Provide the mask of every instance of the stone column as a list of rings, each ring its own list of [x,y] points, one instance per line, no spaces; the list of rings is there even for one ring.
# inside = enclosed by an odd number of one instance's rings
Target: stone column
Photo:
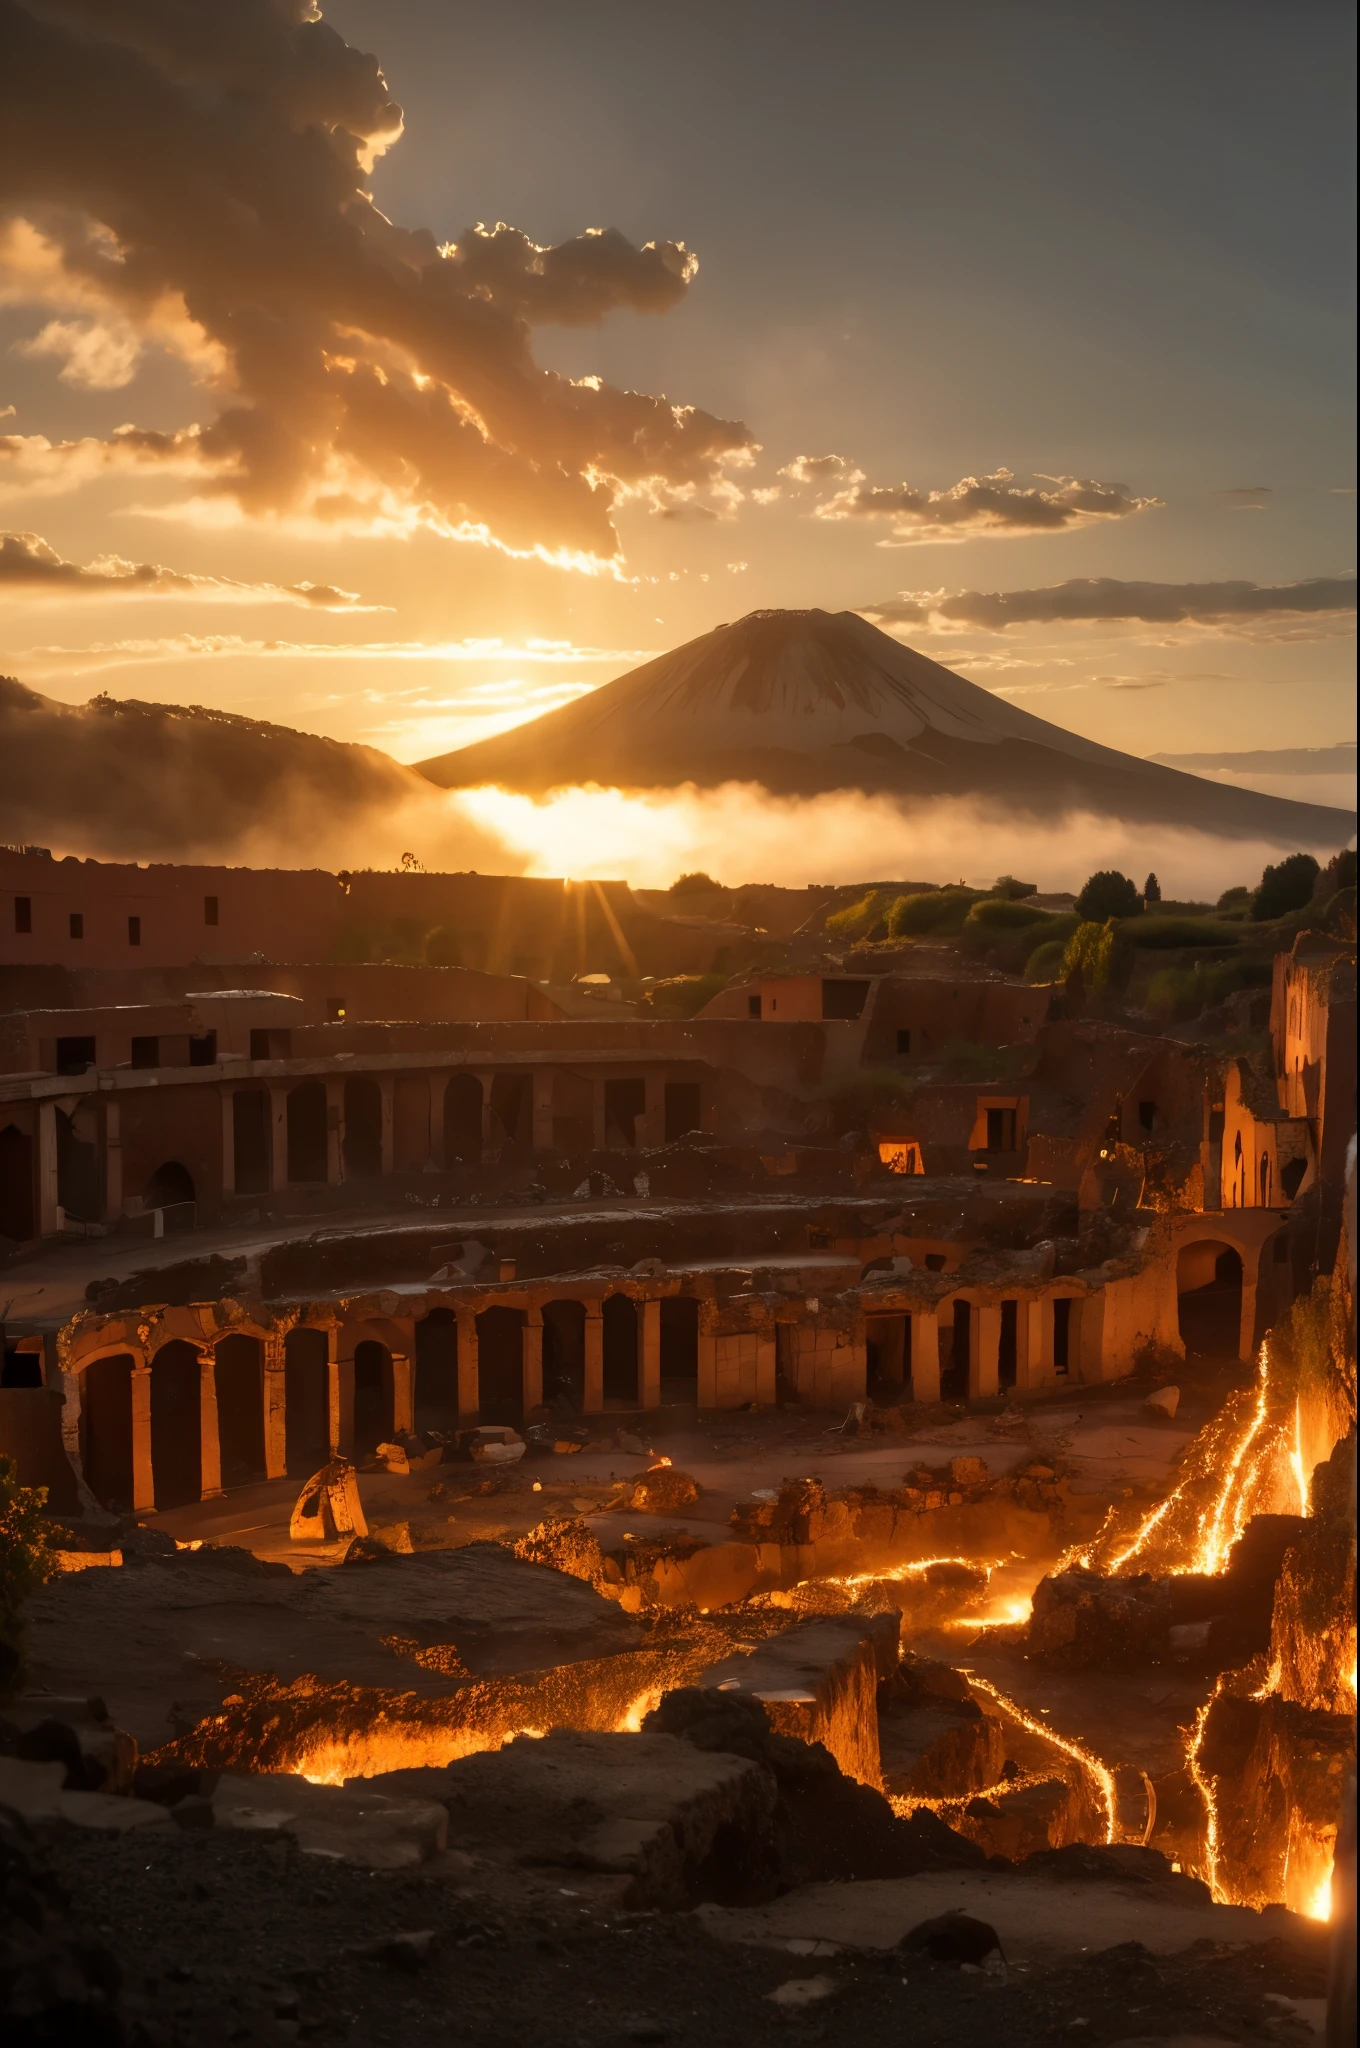
[[[286,1368],[285,1336],[280,1333],[272,1333],[263,1340],[263,1391],[265,1463],[267,1479],[277,1479],[286,1476]]]
[[[393,1430],[396,1435],[409,1432],[414,1428],[414,1362],[411,1354],[394,1350],[390,1351],[393,1389]]]
[[[777,1398],[777,1352],[775,1328],[772,1323],[768,1328],[760,1331],[757,1340],[756,1400],[759,1406],[774,1406]]]
[[[459,1424],[471,1427],[479,1411],[479,1344],[475,1313],[471,1305],[459,1305],[455,1309],[457,1332],[457,1400]]]
[[[133,1479],[133,1512],[143,1512],[155,1509],[155,1495],[151,1440],[151,1370],[149,1362],[135,1362],[130,1381]]]
[[[717,1407],[717,1338],[711,1326],[707,1303],[700,1306],[697,1339],[697,1369],[696,1402],[700,1410]]]
[[[106,1099],[104,1105],[104,1184],[103,1221],[116,1224],[122,1214],[123,1192],[120,1106],[116,1095]]]
[[[552,1149],[553,1144],[553,1122],[554,1076],[551,1069],[534,1068],[532,1075],[533,1144],[536,1150]]]
[[[282,1191],[288,1186],[287,1131],[287,1105],[288,1089],[285,1084],[269,1083],[268,1088],[270,1107],[270,1191]]]
[[[233,1196],[236,1190],[235,1134],[234,1111],[234,1090],[228,1087],[221,1089],[221,1184],[223,1197]]]
[[[914,1402],[926,1404],[937,1403],[940,1397],[940,1374],[938,1312],[933,1310],[912,1313],[912,1393]]]
[[[639,1337],[640,1341],[639,1382],[640,1407],[645,1411],[653,1411],[661,1405],[661,1362],[660,1357],[661,1301],[657,1299],[644,1299],[639,1305]]]
[[[86,1511],[101,1512],[100,1506],[88,1485],[83,1469],[80,1426],[83,1393],[82,1374],[77,1370],[67,1370],[57,1366],[49,1340],[45,1377],[46,1383],[59,1386],[63,1393],[61,1428],[64,1452],[72,1469],[81,1506]]]
[[[598,1301],[586,1301],[585,1306],[584,1340],[584,1386],[583,1409],[586,1414],[602,1413],[604,1404],[603,1381],[603,1325],[602,1304]]]
[[[203,1346],[198,1353],[200,1372],[200,1499],[206,1500],[222,1496],[220,1440],[215,1364],[215,1350],[210,1346]]]
[[[344,1116],[344,1079],[329,1078],[325,1079],[327,1140],[327,1183],[332,1186],[341,1184],[345,1178],[343,1156]]]
[[[543,1322],[540,1308],[530,1307],[522,1335],[522,1400],[526,1420],[531,1412],[542,1405],[543,1393]]]
[[[47,1100],[39,1103],[37,1112],[38,1152],[38,1230],[41,1237],[54,1236],[59,1228],[59,1192],[55,1102]]]
[[[969,1375],[969,1399],[984,1399],[996,1397],[999,1387],[999,1355],[1001,1324],[1001,1310],[998,1304],[975,1305],[973,1321],[974,1342],[970,1348]]]
[[[331,1456],[352,1457],[354,1438],[354,1386],[353,1339],[337,1324],[328,1327],[328,1395]]]
[[[381,1100],[381,1173],[388,1176],[394,1171],[395,1151],[395,1123],[394,1112],[395,1090],[395,1074],[383,1073],[378,1077]]]

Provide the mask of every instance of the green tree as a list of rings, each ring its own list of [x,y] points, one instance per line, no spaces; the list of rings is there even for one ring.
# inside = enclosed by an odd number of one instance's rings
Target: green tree
[[[1064,979],[1079,970],[1085,990],[1091,994],[1101,994],[1109,987],[1113,974],[1115,955],[1115,920],[1112,916],[1101,923],[1091,920],[1082,922],[1068,942],[1062,961]]]
[[[911,937],[934,932],[959,932],[973,900],[972,893],[963,889],[951,887],[897,898],[888,913],[888,933],[891,938]]]
[[[1251,913],[1253,921],[1263,922],[1282,917],[1305,906],[1311,899],[1320,870],[1318,861],[1309,853],[1297,852],[1276,865],[1266,867],[1252,899]]]
[[[1146,879],[1143,889],[1143,901],[1145,905],[1160,904],[1162,900],[1162,893],[1159,881],[1155,872],[1150,872]]]
[[[992,893],[994,897],[1017,901],[1033,896],[1038,893],[1038,884],[1018,880],[1007,873],[997,878]]]
[[[51,1573],[55,1565],[47,1543],[43,1514],[47,1496],[46,1488],[21,1486],[15,1461],[0,1454],[0,1701],[11,1698],[22,1688],[25,1642],[23,1608],[29,1596]]]
[[[1143,906],[1135,882],[1118,871],[1097,871],[1089,877],[1076,900],[1075,909],[1084,922],[1103,922],[1109,919],[1121,919],[1139,915]]]
[[[671,885],[669,893],[676,895],[707,893],[717,890],[722,886],[713,880],[705,871],[695,871],[683,874]]]
[[[838,937],[853,939],[866,938],[881,920],[888,906],[883,892],[871,889],[864,896],[828,915],[825,920],[825,929]]]

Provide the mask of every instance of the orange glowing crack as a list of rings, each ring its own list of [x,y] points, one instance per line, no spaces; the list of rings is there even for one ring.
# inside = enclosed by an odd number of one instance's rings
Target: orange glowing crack
[[[1102,1762],[1074,1738],[1064,1736],[1037,1719],[993,1685],[970,1670],[964,1672],[971,1686],[988,1694],[1003,1712],[1029,1732],[1041,1738],[1076,1762],[1094,1785],[1098,1802],[1105,1812],[1105,1844],[1112,1844],[1116,1838],[1116,1789],[1113,1774]]]

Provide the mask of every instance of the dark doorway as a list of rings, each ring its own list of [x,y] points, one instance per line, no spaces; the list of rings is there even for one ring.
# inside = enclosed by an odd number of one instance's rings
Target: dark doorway
[[[492,1115],[499,1125],[505,1144],[529,1147],[532,1143],[532,1086],[530,1076],[523,1074],[500,1074],[493,1077],[490,1102]]]
[[[288,1477],[305,1480],[329,1461],[330,1451],[328,1340],[325,1331],[312,1328],[296,1328],[288,1332],[285,1341],[285,1455]]]
[[[603,1301],[603,1393],[605,1401],[636,1408],[638,1403],[638,1316],[635,1303],[625,1295],[613,1294]]]
[[[558,1299],[543,1306],[543,1391],[545,1404],[564,1400],[577,1414],[583,1410],[585,1393],[585,1310],[582,1302]]]
[[[664,1092],[665,1142],[670,1143],[701,1127],[701,1088],[698,1082],[666,1082]]]
[[[909,1375],[909,1366],[906,1355],[910,1319],[903,1314],[870,1317],[866,1321],[866,1385],[872,1399],[884,1405],[897,1405],[903,1400]]]
[[[258,1339],[238,1332],[219,1340],[215,1350],[221,1480],[224,1487],[257,1483],[266,1477],[262,1349]]]
[[[1003,1390],[1016,1386],[1018,1369],[1018,1303],[1014,1300],[1002,1300],[1001,1313],[998,1364],[998,1385]]]
[[[663,1298],[660,1304],[660,1374],[662,1403],[693,1402],[697,1394],[698,1366],[699,1303],[696,1298],[679,1296]]]
[[[267,1192],[271,1182],[271,1161],[269,1097],[263,1089],[236,1090],[233,1096],[234,1187],[238,1194]]]
[[[31,1138],[11,1124],[0,1130],[0,1236],[20,1244],[29,1242],[35,1235]]]
[[[462,1073],[452,1076],[445,1090],[443,1123],[445,1165],[478,1163],[482,1156],[483,1093],[480,1081],[472,1074]]]
[[[416,1324],[414,1352],[414,1419],[417,1430],[431,1429],[446,1432],[456,1428],[458,1420],[457,1360],[458,1356],[457,1324],[454,1311],[437,1306]]]
[[[1073,1338],[1074,1322],[1074,1297],[1058,1297],[1053,1300],[1053,1360],[1055,1374],[1060,1377],[1068,1376],[1071,1368],[1074,1346]]]
[[[200,1383],[201,1371],[197,1350],[186,1341],[176,1340],[160,1348],[151,1365],[151,1444],[155,1506],[158,1510],[196,1503],[201,1497]]]
[[[972,1307],[966,1300],[956,1299],[953,1304],[952,1318],[940,1331],[941,1398],[946,1401],[962,1402],[968,1399],[972,1333]]]
[[[524,1311],[494,1306],[477,1316],[478,1352],[478,1412],[481,1423],[510,1425],[517,1428],[523,1423],[523,1332],[526,1320]]]
[[[1202,1243],[1183,1248],[1178,1257],[1178,1326],[1188,1357],[1237,1359],[1240,1347],[1243,1271],[1241,1257],[1234,1248],[1215,1243]]]
[[[346,1080],[344,1095],[344,1130],[343,1151],[346,1176],[350,1178],[378,1177],[382,1170],[382,1095],[378,1082],[365,1076]]]
[[[133,1452],[131,1386],[133,1359],[126,1353],[92,1361],[85,1371],[80,1427],[81,1457],[86,1481],[102,1507],[128,1511],[133,1505]]]
[[[1016,1128],[1017,1116],[1015,1108],[988,1108],[986,1112],[986,1148],[988,1152],[1007,1152],[1016,1150]]]
[[[380,1443],[390,1440],[393,1428],[393,1379],[390,1355],[385,1346],[375,1341],[365,1340],[356,1345],[353,1362],[354,1384],[354,1446],[356,1458],[371,1456]]]
[[[324,1083],[315,1080],[305,1082],[290,1090],[287,1100],[287,1176],[290,1183],[324,1183],[327,1179],[327,1103]]]
[[[71,1117],[58,1106],[55,1113],[58,1175],[58,1201],[68,1217],[83,1222],[98,1221],[100,1209],[97,1145],[83,1135],[78,1120],[88,1121],[88,1113],[82,1120],[80,1111]]]
[[[605,1136],[606,1147],[632,1149],[637,1145],[637,1121],[646,1114],[646,1084],[644,1078],[607,1079],[604,1084]]]
[[[164,1208],[182,1203],[192,1203],[195,1199],[195,1183],[187,1168],[179,1162],[173,1160],[162,1163],[151,1176],[146,1185],[143,1196],[144,1209]]]

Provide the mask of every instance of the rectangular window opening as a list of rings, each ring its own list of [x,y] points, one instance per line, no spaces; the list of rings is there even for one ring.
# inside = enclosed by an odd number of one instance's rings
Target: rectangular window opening
[[[56,1042],[56,1061],[58,1073],[66,1075],[83,1073],[96,1063],[96,1041],[93,1035],[59,1037]]]
[[[759,993],[747,997],[748,1017],[752,1019],[760,1019],[762,1015],[762,999]]]
[[[84,922],[83,913],[73,911],[69,916],[69,935],[72,940],[82,940],[84,936]]]
[[[33,929],[32,918],[32,899],[27,896],[16,896],[14,900],[14,929],[17,934],[31,934]]]
[[[219,899],[214,893],[204,896],[204,922],[206,926],[216,927],[219,923]]]
[[[210,1030],[204,1034],[191,1036],[189,1042],[189,1065],[194,1066],[210,1066],[215,1064],[217,1059],[216,1031]]]
[[[911,1030],[907,1028],[899,1028],[896,1033],[896,1051],[899,1056],[911,1055]]]
[[[127,922],[128,942],[130,946],[140,946],[142,934],[141,927],[141,919],[139,915],[129,915]]]
[[[1053,1359],[1055,1375],[1067,1377],[1070,1370],[1073,1299],[1069,1297],[1054,1298],[1053,1307]]]
[[[159,1066],[160,1062],[158,1037],[153,1035],[133,1036],[131,1043],[131,1064],[133,1068],[154,1068]]]
[[[1151,1133],[1155,1127],[1157,1106],[1155,1101],[1139,1101],[1138,1108],[1138,1119],[1140,1127],[1145,1133]]]
[[[987,1108],[986,1113],[986,1151],[991,1152],[1010,1152],[1016,1150],[1016,1134],[1017,1114],[1015,1108]]]

